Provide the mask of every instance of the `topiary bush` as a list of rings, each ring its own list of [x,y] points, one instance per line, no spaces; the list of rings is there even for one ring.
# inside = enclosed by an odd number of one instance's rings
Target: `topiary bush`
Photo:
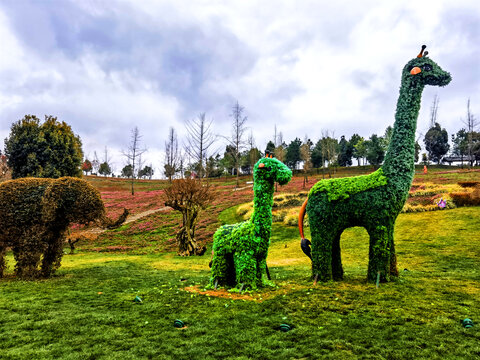
[[[272,211],[274,187],[275,181],[282,185],[288,183],[293,175],[291,171],[283,162],[268,156],[259,160],[254,167],[254,192],[253,211],[250,219],[238,224],[221,226],[215,233],[212,254],[210,287],[225,286],[237,286],[241,289],[254,289],[264,285],[263,275],[266,271],[266,260],[270,239],[272,220]]]
[[[416,124],[420,108],[422,92],[426,85],[445,86],[451,81],[451,76],[423,53],[426,46],[422,46],[421,53],[405,65],[402,71],[402,77],[392,136],[383,166],[372,174],[348,178],[333,179],[320,181],[313,186],[300,214],[301,221],[306,211],[310,219],[310,227],[312,236],[311,249],[308,249],[309,240],[304,238],[302,224],[300,224],[301,246],[306,255],[312,258],[312,276],[320,281],[339,280],[343,278],[343,268],[341,260],[340,243],[341,234],[346,228],[360,226],[365,227],[370,236],[369,259],[367,277],[368,281],[388,281],[393,277],[398,276],[398,272],[394,242],[394,227],[396,219],[405,204],[414,177],[415,141]]]
[[[103,226],[120,225],[106,217],[104,205],[99,192],[92,185],[81,179],[69,177],[65,177],[57,179],[33,178],[23,178],[4,182],[0,184],[0,277],[2,277],[6,266],[4,255],[9,246],[12,250],[16,261],[15,272],[17,276],[22,278],[43,277],[49,277],[60,265],[67,230],[70,224],[75,223],[86,224],[92,221],[96,221]],[[125,211],[121,217],[124,221],[126,217]]]

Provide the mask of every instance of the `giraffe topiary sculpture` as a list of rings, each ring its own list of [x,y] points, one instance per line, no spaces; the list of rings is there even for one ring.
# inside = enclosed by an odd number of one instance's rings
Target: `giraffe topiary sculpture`
[[[423,53],[426,46],[423,45],[420,54],[405,65],[402,72],[402,79],[395,117],[393,133],[383,166],[372,174],[348,178],[331,179],[319,181],[312,187],[299,215],[299,225],[302,251],[312,259],[312,275],[316,281],[340,280],[344,277],[340,251],[340,236],[346,228],[357,226],[365,227],[370,237],[368,274],[366,278],[370,281],[389,281],[391,276],[398,276],[394,240],[394,227],[396,219],[407,198],[414,174],[415,136],[417,118],[419,113],[422,91],[426,85],[445,86],[451,81],[451,76],[425,55],[429,52]],[[309,217],[312,239],[311,243],[303,236],[303,221],[306,210]]]
[[[210,286],[224,285],[233,287],[238,286],[242,289],[255,289],[260,286],[264,285],[263,274],[266,270],[266,260],[270,239],[272,220],[272,213],[274,186],[275,181],[282,185],[289,182],[292,176],[291,170],[284,164],[267,153],[266,157],[259,160],[254,167],[254,204],[253,213],[250,219],[241,223],[230,225],[224,225],[217,230],[214,235],[212,255]]]

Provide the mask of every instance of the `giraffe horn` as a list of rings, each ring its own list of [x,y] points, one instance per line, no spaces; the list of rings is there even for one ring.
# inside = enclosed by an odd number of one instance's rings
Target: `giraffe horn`
[[[423,53],[426,47],[426,45],[422,45],[420,53],[417,55],[417,58],[422,58],[424,56]]]

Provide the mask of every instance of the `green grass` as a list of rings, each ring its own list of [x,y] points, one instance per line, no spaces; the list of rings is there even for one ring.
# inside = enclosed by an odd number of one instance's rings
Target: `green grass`
[[[9,254],[9,275],[0,282],[0,359],[333,359],[474,359],[480,356],[480,206],[427,213],[400,214],[395,231],[400,277],[396,282],[381,284],[379,288],[365,282],[368,254],[368,236],[362,228],[350,228],[343,234],[341,244],[345,275],[345,281],[313,285],[311,281],[309,260],[300,251],[297,229],[274,224],[268,262],[273,279],[277,287],[246,295],[246,299],[236,299],[236,293],[223,298],[185,291],[185,287],[196,286],[201,291],[208,282],[209,272],[208,266],[209,256],[182,259],[171,253],[140,255],[110,253],[106,254],[81,251],[75,255],[66,255],[59,270],[52,279],[37,281],[18,281],[11,275],[13,260]],[[231,208],[219,214],[221,222],[236,222],[235,208]],[[476,325],[470,329],[463,329],[459,322],[466,317],[472,318]],[[179,331],[172,325],[175,319],[182,319],[188,327]],[[294,330],[284,333],[278,330],[281,323],[291,324]],[[144,301],[137,305],[132,301],[138,294]]]

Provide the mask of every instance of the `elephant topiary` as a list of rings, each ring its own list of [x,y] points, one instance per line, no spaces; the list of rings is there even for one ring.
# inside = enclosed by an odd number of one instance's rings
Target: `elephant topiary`
[[[67,230],[70,224],[75,223],[86,224],[93,221],[104,227],[112,227],[117,226],[124,222],[128,214],[126,209],[117,221],[113,221],[107,218],[104,205],[98,190],[84,180],[70,177],[65,177],[57,179],[37,178],[23,178],[4,182],[0,184],[0,277],[2,277],[6,265],[4,257],[7,248],[11,247],[16,261],[15,272],[18,277],[49,277],[60,265]],[[37,268],[41,261],[41,268]]]

